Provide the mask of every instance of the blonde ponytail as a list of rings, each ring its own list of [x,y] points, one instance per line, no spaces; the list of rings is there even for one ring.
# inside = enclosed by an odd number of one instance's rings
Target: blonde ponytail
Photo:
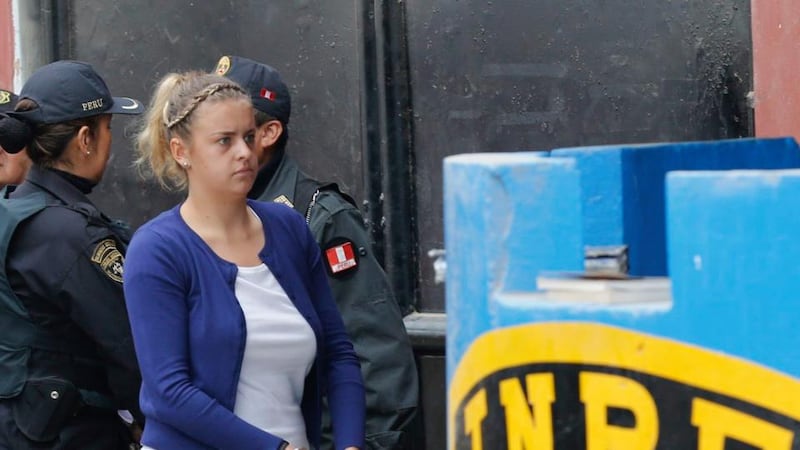
[[[169,142],[172,137],[188,140],[191,134],[192,114],[203,101],[216,101],[226,99],[240,99],[250,102],[250,98],[241,87],[226,78],[217,75],[201,72],[169,73],[158,83],[141,128],[136,138],[136,155],[135,165],[142,176],[155,178],[164,189],[184,190],[187,186],[186,172],[171,155]]]

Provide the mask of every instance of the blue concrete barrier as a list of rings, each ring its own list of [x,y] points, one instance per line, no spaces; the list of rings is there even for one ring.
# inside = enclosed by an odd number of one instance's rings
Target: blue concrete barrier
[[[445,160],[445,239],[448,255],[447,306],[448,447],[452,449],[679,449],[722,450],[738,443],[755,449],[800,449],[800,359],[796,355],[800,338],[791,331],[800,314],[794,298],[800,295],[800,270],[796,263],[800,249],[800,216],[796,212],[800,197],[800,171],[708,172],[677,172],[665,177],[671,169],[798,167],[797,145],[793,140],[779,139],[669,145],[557,150],[546,157],[530,153],[456,156]],[[556,302],[536,290],[536,277],[544,271],[581,270],[583,244],[601,245],[630,244],[633,263],[642,271],[670,272],[673,284],[672,301],[624,303]]]
[[[669,270],[673,288],[675,316],[686,318],[672,330],[662,330],[683,339],[693,341],[756,361],[800,377],[800,334],[797,330],[800,319],[800,170],[776,171],[676,172],[669,174],[667,185],[667,215]]]
[[[452,366],[457,357],[476,336],[494,327],[489,304],[476,299],[487,299],[499,292],[535,289],[535,274],[544,269],[567,270],[581,270],[583,263],[583,249],[579,175],[573,160],[541,157],[534,153],[514,153],[510,154],[473,154],[448,157],[444,167],[444,181],[447,263],[446,303],[448,322],[448,366]]]
[[[666,172],[684,170],[778,169],[800,167],[800,150],[794,139],[788,138],[770,139],[747,139],[700,142],[587,147],[558,149],[551,152],[551,156],[574,158],[581,177],[584,214],[584,240],[586,245],[629,245],[630,273],[636,275],[665,275],[667,270],[665,238],[664,203],[665,196],[664,183]]]

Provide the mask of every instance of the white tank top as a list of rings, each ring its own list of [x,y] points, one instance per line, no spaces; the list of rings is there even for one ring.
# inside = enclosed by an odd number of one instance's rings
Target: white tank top
[[[237,391],[234,413],[242,419],[299,447],[308,447],[304,419],[300,407],[303,395],[305,379],[311,368],[317,351],[315,336],[310,326],[294,305],[267,266],[263,264],[253,267],[239,267],[235,285],[235,294],[244,313],[247,331],[246,344]]]

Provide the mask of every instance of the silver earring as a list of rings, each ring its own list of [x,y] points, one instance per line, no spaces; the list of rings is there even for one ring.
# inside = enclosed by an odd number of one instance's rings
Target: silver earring
[[[184,161],[183,160],[182,165],[185,169],[188,169],[190,167],[190,163],[188,161]]]

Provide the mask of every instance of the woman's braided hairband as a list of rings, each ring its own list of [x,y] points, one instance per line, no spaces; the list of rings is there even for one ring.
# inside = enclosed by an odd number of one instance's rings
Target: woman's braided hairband
[[[209,97],[220,91],[227,90],[234,90],[247,95],[247,94],[241,87],[236,84],[230,83],[216,83],[208,86],[195,96],[191,103],[179,114],[171,121],[168,120],[169,102],[166,103],[162,114],[164,123],[168,129],[171,129],[186,119],[197,107],[201,103]]]

